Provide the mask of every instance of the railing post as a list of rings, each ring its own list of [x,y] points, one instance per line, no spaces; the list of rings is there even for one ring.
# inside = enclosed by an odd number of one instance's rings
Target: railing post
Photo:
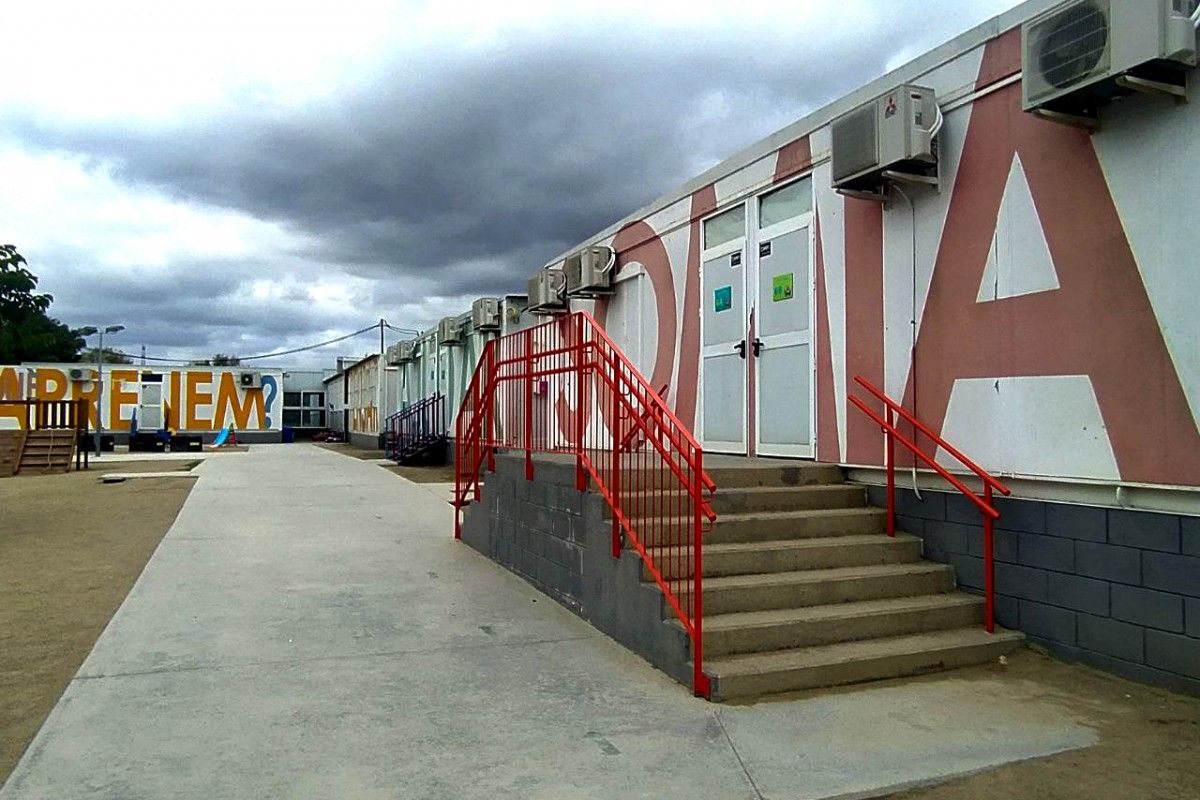
[[[985,628],[988,633],[994,633],[994,560],[993,555],[994,521],[992,517],[984,513],[984,524],[985,594]],[[984,480],[984,500],[989,508],[993,508],[993,492],[991,484]]]
[[[524,435],[525,451],[525,472],[527,481],[533,480],[534,470],[532,457],[533,435],[533,370],[534,366],[533,351],[533,328],[526,330],[525,341],[525,427]]]
[[[889,428],[885,429],[886,443],[887,485],[887,536],[895,537],[895,443],[892,431],[895,425],[894,411],[888,406],[887,411],[887,420]]]
[[[612,494],[612,558],[619,558],[622,551],[622,540],[620,522],[618,516],[618,511],[621,507],[620,498],[621,474],[621,417],[619,397],[619,386],[618,367],[613,365],[612,370],[613,374],[612,405],[612,466],[610,483]]]
[[[708,699],[712,696],[709,678],[703,671],[703,580],[702,538],[703,534],[700,496],[702,491],[703,453],[698,449],[694,451],[695,464],[690,477],[693,483],[691,496],[693,507],[693,585],[692,589],[693,607],[693,689],[695,695]]]
[[[583,492],[585,488],[585,475],[583,462],[584,456],[584,390],[584,319],[582,315],[577,316],[575,351],[575,423],[576,453],[576,489]]]
[[[485,345],[486,355],[486,370],[482,386],[485,394],[484,401],[485,415],[484,426],[485,444],[487,455],[487,470],[494,473],[496,468],[495,463],[494,430],[495,396],[499,390],[499,382],[494,380],[496,346]],[[493,387],[491,391],[487,390],[489,385]]]

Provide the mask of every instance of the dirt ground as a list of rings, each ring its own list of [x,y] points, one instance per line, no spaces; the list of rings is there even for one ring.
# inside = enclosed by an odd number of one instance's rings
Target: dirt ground
[[[889,795],[890,800],[1041,800],[1111,798],[1123,800],[1195,800],[1200,797],[1200,699],[1136,683],[1080,665],[1065,663],[1032,649],[1011,656],[1006,667],[999,664],[959,671],[960,676],[992,674],[1034,683],[1045,698],[1060,703],[1070,715],[1099,732],[1098,745],[1042,759],[1017,763],[942,784]]]
[[[411,481],[418,483],[453,483],[455,479],[455,471],[453,465],[439,466],[424,466],[418,467],[394,465],[383,468]]]
[[[454,482],[455,476],[453,465],[443,466],[427,466],[415,467],[395,465],[385,465],[384,468],[414,482],[421,483],[439,483]],[[382,450],[363,448],[347,443],[314,443],[319,447],[351,457],[367,460],[382,459],[386,457]]]
[[[386,457],[384,451],[379,449],[367,448],[360,447],[349,443],[339,443],[313,442],[316,446],[351,457],[366,460],[381,459]]]
[[[22,476],[0,479],[0,785],[4,781],[147,563],[148,559],[175,518],[195,481],[170,478],[147,478],[106,485],[99,480],[103,473],[188,470],[199,461],[181,460],[114,463],[60,475]]]

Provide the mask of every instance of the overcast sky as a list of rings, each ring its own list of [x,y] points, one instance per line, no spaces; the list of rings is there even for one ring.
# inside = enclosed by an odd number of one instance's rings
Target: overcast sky
[[[1008,7],[1018,0],[767,0],[707,4],[677,1],[409,3],[368,0],[312,4],[290,0],[210,0],[206,3],[41,1],[0,4],[4,57],[0,84],[0,241],[16,243],[55,300],[51,313],[70,325],[125,324],[114,344],[129,351],[169,356],[263,353],[329,338],[385,318],[397,326],[423,328],[481,295],[523,291],[527,275],[554,256],[752,142]],[[325,366],[338,354],[362,354],[373,347],[367,337],[284,362]]]

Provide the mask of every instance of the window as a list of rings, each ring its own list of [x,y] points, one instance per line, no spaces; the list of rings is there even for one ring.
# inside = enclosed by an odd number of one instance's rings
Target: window
[[[306,391],[302,392],[284,392],[283,424],[295,428],[323,428],[326,424],[324,405],[326,394],[322,391]]]
[[[704,222],[704,249],[710,249],[745,235],[745,206],[742,204]]]
[[[764,228],[810,212],[812,208],[812,194],[811,179],[806,178],[762,196],[760,200],[759,227]]]

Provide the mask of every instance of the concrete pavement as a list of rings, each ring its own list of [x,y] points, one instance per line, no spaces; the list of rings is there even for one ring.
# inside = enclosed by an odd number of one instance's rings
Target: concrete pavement
[[[181,514],[0,794],[0,800],[36,798],[542,798],[804,798],[857,796],[1088,745],[1095,734],[1031,687],[1001,679],[944,678],[744,707],[708,705],[509,573],[451,539],[451,509],[433,492],[372,464],[306,445],[268,445],[204,462]]]

